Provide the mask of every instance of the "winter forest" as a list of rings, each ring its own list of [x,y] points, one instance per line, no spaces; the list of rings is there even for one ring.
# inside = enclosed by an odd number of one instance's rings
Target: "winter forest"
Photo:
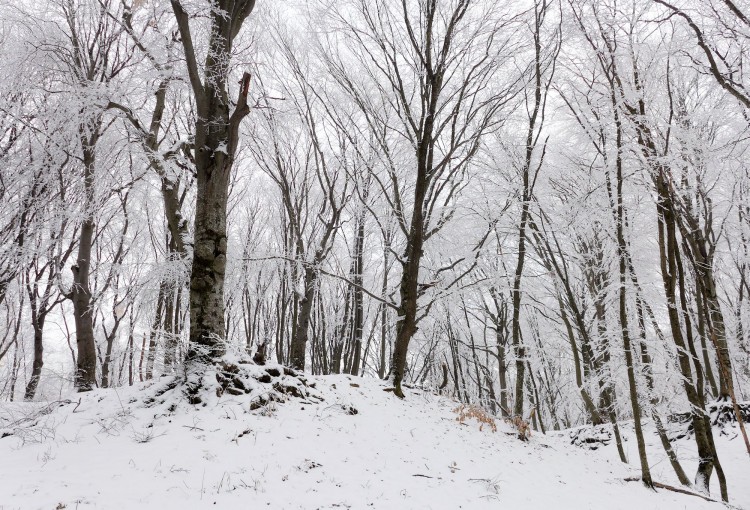
[[[344,410],[324,423],[363,419],[386,439],[371,448],[406,448],[418,406],[445,406],[452,434],[464,433],[486,448],[571,450],[582,459],[608,451],[609,467],[631,475],[616,489],[642,498],[641,508],[718,508],[714,500],[749,506],[750,448],[745,424],[750,415],[750,81],[743,71],[750,52],[750,2],[743,0],[148,0],[8,0],[0,4],[0,389],[0,457],[35,460],[65,433],[53,428],[84,414],[102,428],[94,445],[129,435],[130,447],[160,444],[183,415],[179,448],[190,449],[197,431],[227,426],[211,415],[229,405],[281,435],[283,413],[347,399]],[[2,474],[0,508],[108,508],[199,508],[91,497],[91,493],[36,499]],[[202,504],[245,490],[244,500],[219,500],[220,508],[253,508],[254,497],[270,498],[276,487],[259,474],[254,486],[236,473],[209,490],[195,467]],[[458,501],[409,499],[395,491],[394,499],[348,499],[345,508],[460,508]],[[334,508],[334,500],[313,500],[286,484],[287,500],[268,500],[273,508]],[[477,500],[494,509],[507,493],[488,482],[494,498]],[[439,483],[423,466],[408,485]],[[333,467],[323,456],[292,475]],[[442,477],[462,474],[447,456]],[[20,438],[34,453],[9,445]],[[244,461],[262,454],[249,445]],[[533,499],[513,508],[540,508]]]

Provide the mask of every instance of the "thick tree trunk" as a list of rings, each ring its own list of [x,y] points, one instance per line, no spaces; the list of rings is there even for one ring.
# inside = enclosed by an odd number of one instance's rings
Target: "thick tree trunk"
[[[96,348],[93,324],[93,303],[89,282],[95,225],[94,224],[94,190],[95,148],[99,137],[100,119],[96,119],[91,126],[87,126],[88,134],[82,126],[81,135],[83,154],[84,177],[85,215],[80,230],[78,250],[75,264],[72,268],[73,277],[72,298],[76,330],[76,339],[78,353],[74,383],[78,391],[88,391],[96,387],[96,375],[97,363]]]
[[[233,43],[245,20],[255,6],[255,0],[229,1],[219,0],[211,11],[208,47],[202,76],[198,66],[189,23],[190,19],[179,0],[170,0],[179,31],[197,111],[194,136],[194,154],[196,170],[196,206],[194,224],[194,250],[190,279],[190,328],[187,370],[201,376],[204,366],[217,362],[225,354],[224,282],[226,266],[227,240],[227,201],[232,168],[239,141],[239,129],[241,121],[250,111],[247,100],[251,76],[246,72],[240,81],[239,94],[234,110],[230,113],[230,101],[228,95],[228,61],[232,53]],[[192,401],[199,402],[197,395],[198,381],[192,380],[190,390]]]
[[[226,213],[230,167],[226,165],[217,165],[215,158],[199,158],[195,223],[195,246],[190,279],[190,345],[187,358],[192,362],[206,364],[218,359],[225,354],[224,293],[227,242],[226,229]]]
[[[96,384],[96,369],[97,365],[94,333],[93,328],[93,310],[89,285],[89,275],[94,225],[92,219],[86,219],[81,228],[81,234],[79,242],[79,249],[76,264],[72,269],[73,275],[73,302],[76,330],[76,337],[78,350],[75,385],[79,391],[87,391],[93,389]]]

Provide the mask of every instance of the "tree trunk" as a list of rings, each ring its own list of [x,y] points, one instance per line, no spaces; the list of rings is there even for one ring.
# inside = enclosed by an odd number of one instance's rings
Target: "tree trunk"
[[[421,261],[423,254],[424,230],[424,214],[423,207],[428,185],[427,176],[428,160],[428,142],[419,144],[418,155],[418,163],[414,205],[407,244],[402,265],[402,274],[399,287],[400,293],[400,303],[398,309],[397,333],[393,351],[391,371],[393,376],[394,394],[400,398],[404,398],[401,384],[405,374],[409,344],[417,329],[418,285],[418,279]],[[427,121],[430,126],[429,132],[431,133],[432,114]],[[431,150],[429,157],[431,162]]]
[[[308,337],[309,325],[314,303],[315,288],[317,281],[317,274],[311,266],[304,269],[303,295],[300,303],[295,330],[295,334],[292,340],[290,352],[290,363],[292,367],[298,370],[304,370]]]
[[[357,232],[355,244],[355,255],[353,281],[355,285],[352,290],[353,294],[353,326],[351,331],[352,339],[352,360],[349,373],[356,376],[359,375],[360,369],[362,344],[364,321],[364,297],[362,289],[363,282],[364,260],[365,220],[365,216],[363,212],[358,219]]]
[[[46,316],[35,313],[32,308],[32,323],[34,334],[34,353],[31,376],[25,390],[24,400],[28,401],[32,401],[35,396],[44,363],[43,358],[44,351],[43,338],[43,330]]]
[[[159,286],[159,290],[157,298],[157,303],[154,317],[151,328],[149,342],[146,366],[146,380],[152,379],[160,333],[164,331],[164,315],[165,301],[169,299],[166,279],[162,281]]]
[[[641,478],[644,485],[653,489],[653,483],[650,472],[641,421],[641,414],[636,383],[633,350],[630,336],[627,306],[628,258],[624,231],[625,219],[625,212],[623,200],[622,135],[622,127],[615,97],[613,92],[612,100],[616,130],[616,180],[615,187],[616,191],[613,197],[609,173],[606,177],[610,201],[610,205],[614,208],[619,274],[619,319],[625,356],[627,376],[637,444],[641,469]]]
[[[112,353],[115,337],[116,339],[116,328],[107,336],[106,341],[106,347],[104,360],[103,360],[101,369],[102,373],[102,388],[108,388],[111,386],[111,382],[110,369],[112,357]]]
[[[695,272],[696,280],[696,291],[702,301],[702,309],[697,312],[703,314],[710,338],[714,346],[719,366],[719,398],[726,401],[730,400],[733,388],[733,379],[724,318],[716,288],[716,283],[713,271],[713,247],[706,238],[689,210],[680,215],[676,215],[676,221],[686,246],[686,251],[689,255]]]
[[[225,352],[224,295],[223,297],[227,247],[226,226],[226,213],[230,167],[224,164],[217,165],[215,158],[196,158],[198,162],[197,194],[195,220],[195,248],[190,279],[190,346],[188,352],[188,360],[193,363],[206,364],[219,359]]]
[[[228,61],[232,55],[233,43],[245,20],[255,6],[255,0],[232,1],[218,0],[211,10],[208,47],[203,72],[205,79],[201,77],[193,44],[188,15],[178,0],[171,0],[179,31],[197,111],[194,129],[194,155],[196,171],[196,206],[194,224],[194,251],[190,279],[190,329],[188,355],[188,372],[200,377],[205,366],[217,362],[225,353],[224,285],[227,247],[227,201],[232,168],[239,141],[239,129],[241,121],[250,111],[247,100],[251,76],[245,72],[240,82],[239,93],[235,108],[231,113],[228,92]],[[197,380],[192,380],[190,392],[192,401],[197,403]]]
[[[634,421],[634,425],[640,461],[643,483],[649,487],[653,486],[648,463],[643,434],[641,420],[641,412],[639,404],[635,376],[634,359],[628,325],[625,284],[626,278],[626,269],[624,256],[621,252],[620,257],[620,279],[619,314],[622,331],[623,348],[625,353],[626,367],[629,386],[630,397]],[[620,231],[619,240],[621,251],[624,243],[624,239]],[[622,227],[617,227],[621,230]]]
[[[692,421],[699,458],[699,464],[694,483],[698,489],[708,493],[710,478],[717,460],[710,433],[710,426],[705,418],[705,404],[700,390],[694,386],[690,355],[682,331],[678,309],[676,289],[678,276],[679,245],[676,239],[676,223],[673,205],[665,173],[667,169],[659,168],[655,177],[657,195],[658,237],[662,278],[667,299],[669,320],[673,339],[677,349],[678,365],[682,375],[683,384],[691,409]],[[722,499],[728,501],[726,486],[720,479]]]
[[[661,443],[666,453],[672,467],[680,483],[685,486],[692,486],[683,469],[667,435],[662,421],[656,407],[659,400],[653,394],[654,383],[652,365],[652,361],[646,343],[646,331],[644,313],[644,307],[640,297],[636,295],[636,307],[640,332],[640,340],[641,360],[644,367],[644,374],[647,384],[647,389],[650,393],[651,415]]]
[[[512,345],[515,351],[516,363],[516,373],[514,406],[513,413],[515,417],[523,418],[524,404],[524,385],[526,361],[525,347],[522,342],[520,319],[521,295],[521,281],[525,262],[526,248],[526,224],[528,220],[529,206],[528,188],[529,184],[528,167],[523,173],[523,200],[521,218],[518,229],[518,258],[514,276],[512,296]]]
[[[80,139],[82,143],[84,174],[85,215],[80,230],[79,245],[75,264],[72,268],[73,277],[72,298],[76,329],[77,353],[77,362],[74,383],[78,391],[89,391],[96,386],[97,357],[93,324],[93,307],[92,296],[89,284],[94,231],[94,189],[95,149],[99,136],[100,118],[88,125],[89,133],[82,126]]]
[[[560,310],[562,320],[564,324],[573,355],[575,378],[576,384],[590,418],[594,425],[599,425],[603,423],[601,416],[596,406],[584,385],[579,352],[573,329],[561,298],[558,296],[558,303]]]
[[[490,292],[495,303],[496,313],[494,317],[494,324],[497,354],[500,401],[501,412],[503,417],[508,418],[510,414],[510,410],[508,406],[507,360],[506,354],[507,336],[507,302],[503,299],[501,300],[496,289],[492,288]]]
[[[180,286],[167,296],[165,307],[165,314],[164,329],[166,336],[163,367],[165,372],[174,370],[177,360],[177,353],[178,341],[182,330],[181,309],[182,311],[181,299],[184,287]]]
[[[697,288],[696,296],[697,320],[698,334],[700,338],[702,357],[706,380],[708,381],[712,397],[719,398],[719,390],[714,376],[706,340],[706,328],[705,319],[708,315],[704,305],[704,301],[702,297],[702,293]]]
[[[387,370],[388,320],[388,308],[385,304],[381,303],[380,308],[380,324],[381,328],[380,335],[380,351],[378,373],[378,377],[383,380],[386,376]],[[383,269],[383,275],[381,291],[383,298],[386,297],[388,289],[388,278],[389,258],[390,254],[389,249],[389,240],[384,238],[383,258],[384,262]]]

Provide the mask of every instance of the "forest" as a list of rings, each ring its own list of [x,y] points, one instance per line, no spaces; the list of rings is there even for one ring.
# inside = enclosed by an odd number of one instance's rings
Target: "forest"
[[[472,417],[509,422],[519,439],[584,426],[606,426],[621,461],[631,463],[644,486],[659,488],[644,435],[653,434],[680,489],[731,500],[717,445],[716,415],[735,424],[733,448],[750,455],[745,423],[750,417],[750,82],[744,75],[746,53],[750,58],[750,2],[743,0],[196,0],[9,0],[0,4],[0,196],[0,402],[39,404],[173,379],[186,405],[202,407],[219,397],[250,393],[241,373],[279,365],[288,377],[352,376],[382,383],[393,406],[408,404],[416,388],[451,399]],[[672,447],[671,425],[685,422],[698,457],[694,467]],[[634,431],[631,453],[621,428]]]

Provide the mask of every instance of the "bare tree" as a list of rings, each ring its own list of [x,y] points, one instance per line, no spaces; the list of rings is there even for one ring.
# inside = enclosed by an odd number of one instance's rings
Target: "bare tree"
[[[521,286],[526,258],[527,229],[532,198],[540,169],[543,165],[546,152],[546,140],[541,140],[544,126],[547,98],[553,79],[557,56],[560,50],[562,32],[558,29],[552,35],[550,43],[544,40],[545,21],[551,16],[552,4],[545,0],[535,0],[533,10],[533,19],[530,27],[533,43],[533,57],[530,89],[526,95],[526,111],[528,115],[525,144],[522,159],[516,164],[520,175],[521,185],[520,193],[521,211],[518,227],[518,255],[513,279],[512,298],[511,339],[516,359],[516,377],[513,415],[523,418],[526,357],[526,350],[521,339]]]
[[[409,345],[418,328],[420,312],[419,299],[434,282],[420,281],[420,272],[426,244],[452,217],[451,207],[484,134],[495,129],[503,119],[499,113],[517,91],[518,75],[509,74],[511,80],[501,81],[498,74],[513,44],[519,43],[511,37],[516,28],[512,19],[500,17],[500,6],[479,6],[468,0],[447,1],[423,0],[412,4],[390,0],[369,1],[357,0],[328,11],[328,22],[339,31],[340,37],[326,42],[327,59],[330,70],[361,111],[364,124],[375,134],[374,143],[383,155],[386,178],[376,178],[376,186],[387,196],[404,239],[403,253],[394,253],[402,269],[399,287],[398,319],[391,368],[396,396],[404,397],[401,385],[406,370]],[[399,173],[394,158],[403,151],[404,144],[412,152],[407,161],[416,171],[407,179]],[[353,61],[361,61],[360,76],[353,74]],[[369,90],[378,91],[373,98]],[[443,273],[439,268],[433,276]]]
[[[43,29],[54,25],[57,32],[47,42],[43,39],[40,48],[50,55],[61,71],[60,76],[61,83],[68,91],[67,112],[77,112],[77,142],[79,154],[74,157],[80,165],[83,185],[81,206],[83,218],[79,230],[78,249],[73,269],[73,285],[68,295],[72,301],[76,326],[77,358],[75,385],[81,391],[91,390],[96,384],[97,366],[93,318],[94,308],[90,283],[96,222],[96,212],[100,199],[97,195],[97,150],[108,125],[105,121],[101,95],[103,89],[127,67],[132,55],[122,47],[122,28],[107,14],[113,2],[102,2],[97,5],[82,1],[62,0],[56,4],[61,23],[48,23]],[[61,109],[58,114],[65,116],[67,111]]]
[[[247,101],[251,76],[246,71],[241,80],[236,104],[232,110],[228,94],[229,63],[232,55],[234,42],[247,18],[255,6],[255,0],[221,1],[210,3],[208,15],[209,23],[204,62],[201,70],[198,63],[198,49],[194,44],[189,15],[179,0],[171,0],[181,39],[188,74],[196,106],[196,116],[193,137],[193,153],[196,169],[196,201],[194,239],[194,252],[190,280],[190,347],[188,353],[189,370],[201,371],[201,365],[217,361],[225,352],[224,285],[227,246],[226,219],[229,182],[238,146],[240,122],[251,111]]]

